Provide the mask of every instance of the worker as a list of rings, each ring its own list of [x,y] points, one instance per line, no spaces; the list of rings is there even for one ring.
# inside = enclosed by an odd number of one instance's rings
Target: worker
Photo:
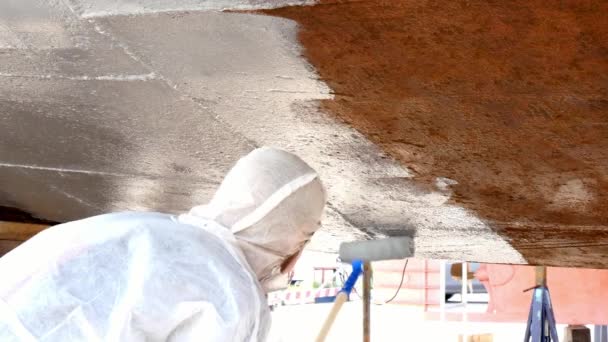
[[[38,234],[0,259],[0,341],[263,341],[269,329],[270,315],[265,296],[268,291],[286,286],[286,276],[319,225],[325,202],[325,192],[317,174],[304,162],[293,154],[274,148],[259,148],[240,160],[227,175],[209,204],[192,208],[188,213],[177,216],[167,214],[143,212],[129,212],[101,215],[52,227]]]

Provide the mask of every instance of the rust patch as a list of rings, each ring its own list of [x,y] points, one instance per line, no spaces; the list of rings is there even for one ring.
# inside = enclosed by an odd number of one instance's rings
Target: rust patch
[[[559,236],[559,241],[574,241],[582,253],[605,252],[608,239],[599,227],[608,226],[608,24],[605,18],[608,8],[607,1],[535,1],[323,1],[317,6],[281,8],[263,13],[296,20],[301,26],[299,36],[307,58],[336,93],[335,99],[321,102],[323,108],[354,127],[416,173],[421,182],[433,184],[436,177],[455,179],[453,202],[468,208],[487,220],[531,262],[547,262],[542,242],[529,249],[531,240],[542,239],[543,235]],[[572,225],[580,228],[561,230],[555,228]],[[592,226],[587,234],[579,233]]]

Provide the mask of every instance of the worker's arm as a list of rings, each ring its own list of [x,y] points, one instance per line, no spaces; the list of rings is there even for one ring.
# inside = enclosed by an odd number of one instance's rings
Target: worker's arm
[[[25,243],[0,260],[3,287],[0,292],[0,341],[42,339],[53,341],[80,340],[113,340],[117,341],[172,340],[249,341],[252,334],[258,335],[264,315],[264,299],[257,283],[227,249],[219,238],[202,229],[174,221],[170,215],[143,213],[124,213],[100,216],[51,228]]]

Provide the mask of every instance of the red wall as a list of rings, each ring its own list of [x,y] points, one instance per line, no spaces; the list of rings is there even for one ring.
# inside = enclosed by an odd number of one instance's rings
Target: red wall
[[[562,268],[550,267],[547,270],[547,281],[557,322],[571,324],[608,324],[608,270]],[[535,285],[534,267],[530,266],[498,265],[488,264],[481,266],[476,275],[488,290],[490,297],[488,312],[498,314],[507,314],[522,320],[527,319],[531,299],[532,291],[521,292],[525,289]]]
[[[547,281],[557,322],[565,324],[608,324],[608,270],[564,268],[547,267]],[[522,292],[535,285],[535,271],[534,266],[482,264],[475,275],[485,286],[489,294],[488,311],[482,314],[474,313],[468,314],[469,320],[523,322],[527,320],[531,301],[532,291]],[[440,291],[440,261],[432,260],[409,259],[406,275],[399,294],[391,304],[405,304],[428,313],[428,319],[436,319],[440,302],[443,298]],[[385,261],[373,263],[374,279],[373,297],[375,301],[385,301],[395,294],[401,277],[404,261]],[[461,319],[460,314],[452,311],[446,319]]]
[[[440,286],[440,269],[441,261],[432,260],[409,259],[403,283],[397,297],[390,303],[395,304],[406,304],[418,307],[423,310],[427,310],[432,307],[438,307],[441,299]],[[389,299],[395,294],[400,282],[405,261],[385,261],[373,263],[373,285],[374,290],[373,295],[375,300],[385,301]]]

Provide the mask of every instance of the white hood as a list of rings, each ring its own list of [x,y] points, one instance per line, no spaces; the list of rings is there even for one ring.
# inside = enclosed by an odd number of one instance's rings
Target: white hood
[[[266,290],[273,286],[270,282],[280,274],[280,266],[286,259],[302,250],[319,226],[326,198],[324,189],[316,172],[298,157],[285,151],[274,148],[263,147],[255,150],[237,162],[227,175],[209,204],[195,207],[190,211],[191,215],[214,220],[231,230],[251,267]]]

